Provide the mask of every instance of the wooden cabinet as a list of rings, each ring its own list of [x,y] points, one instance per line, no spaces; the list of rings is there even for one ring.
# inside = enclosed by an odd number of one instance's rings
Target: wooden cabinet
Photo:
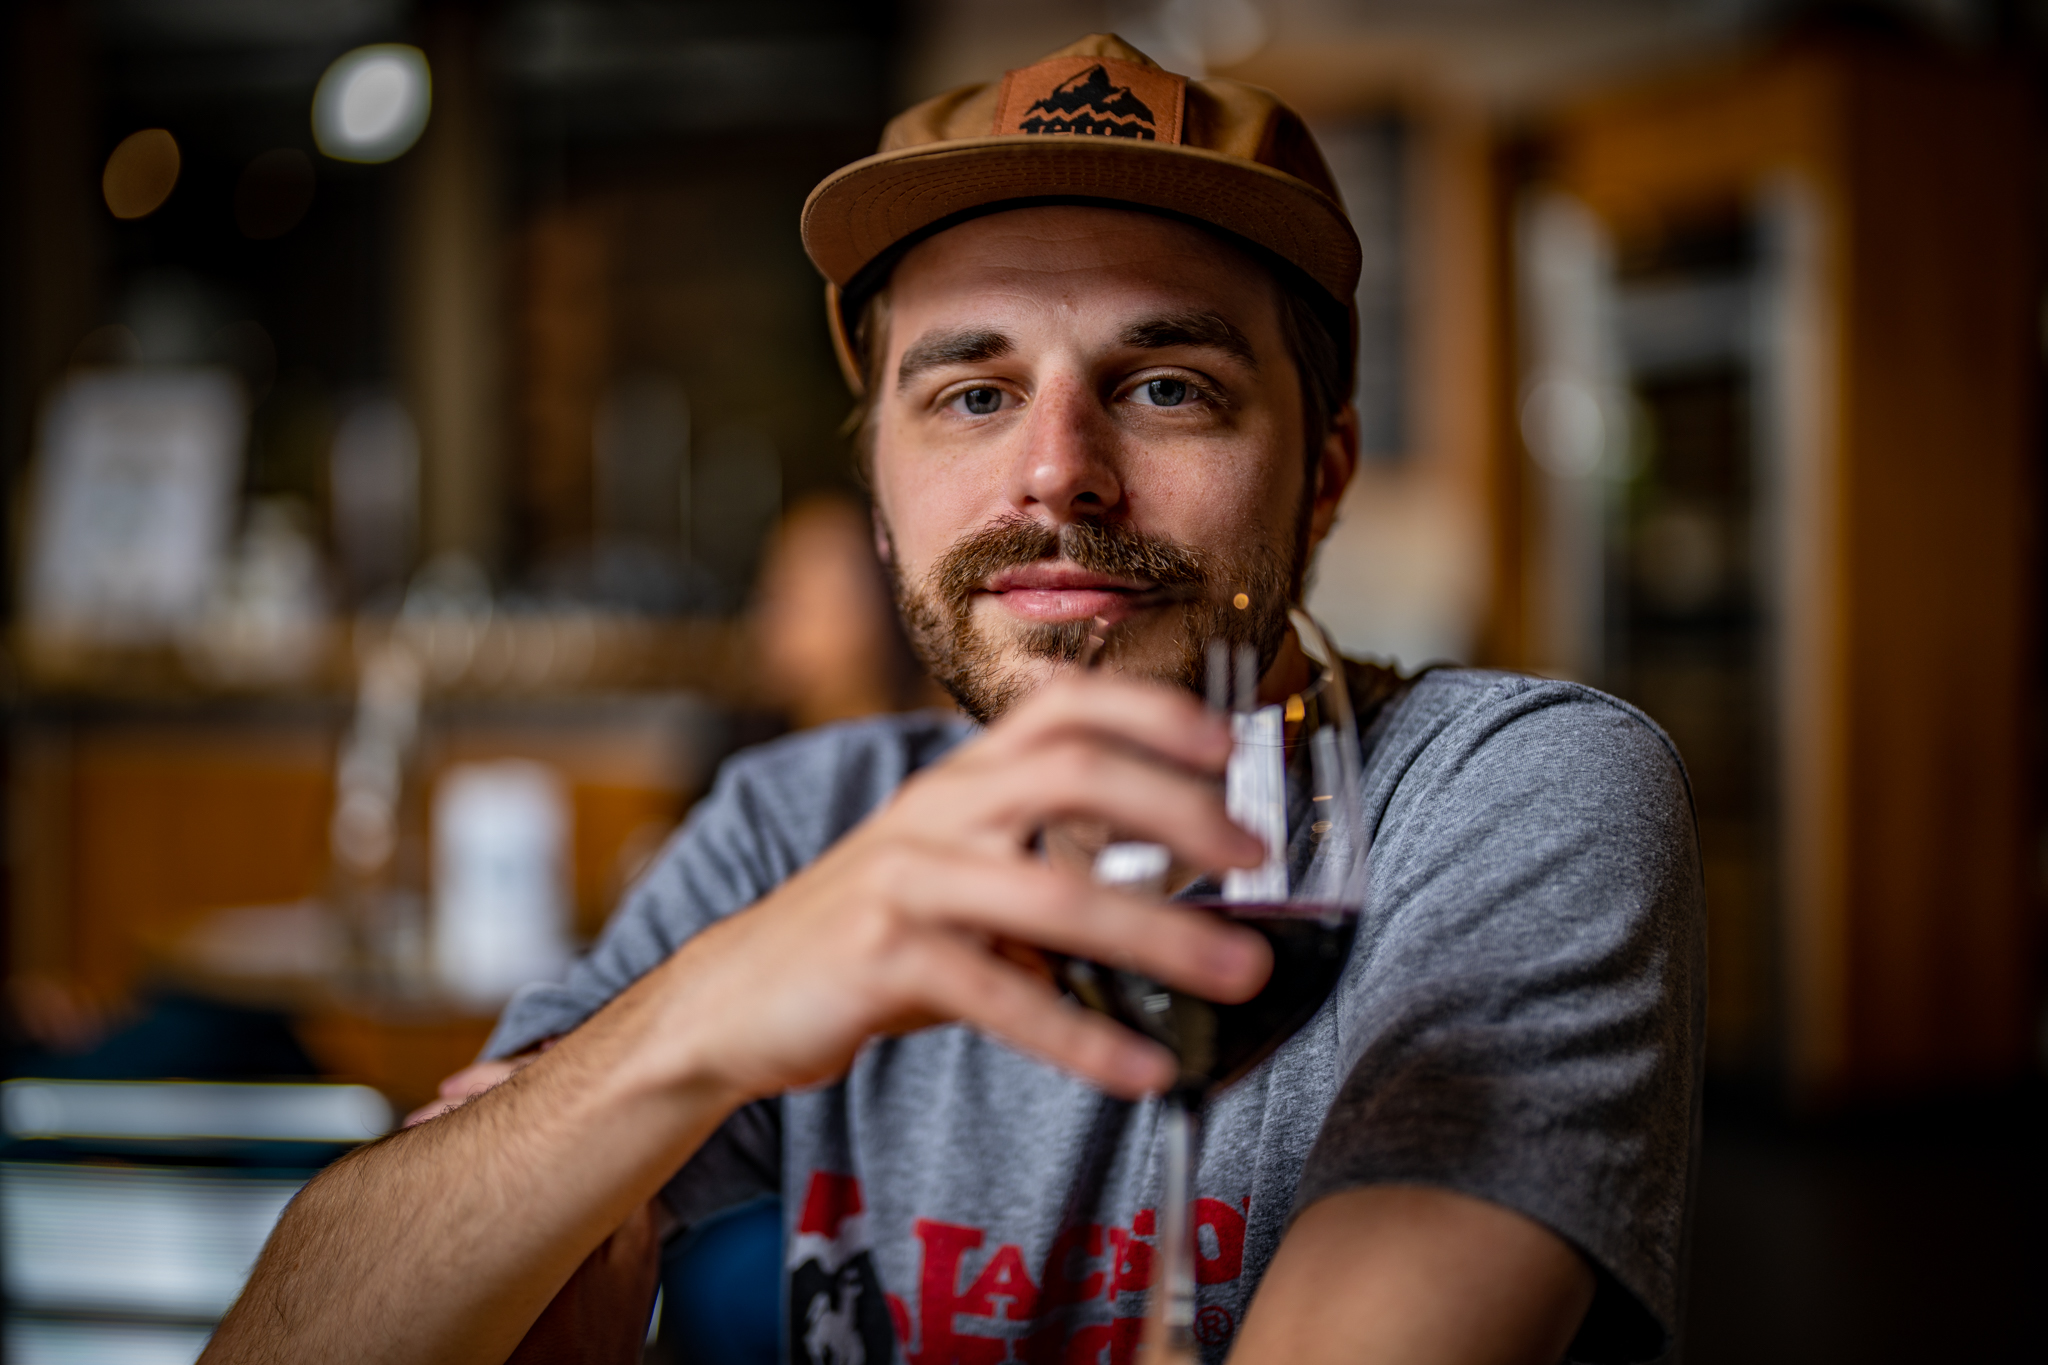
[[[13,727],[11,812],[13,849],[10,966],[15,978],[59,985],[96,1011],[117,1013],[143,988],[169,974],[184,984],[179,943],[220,910],[288,904],[322,896],[329,890],[329,826],[336,750],[350,713],[340,701],[306,698],[148,704],[131,700],[43,702],[22,709]],[[577,932],[595,936],[633,872],[651,855],[701,789],[721,739],[719,713],[684,693],[611,697],[450,701],[428,705],[417,780],[424,792],[451,764],[519,757],[546,763],[562,775],[571,806],[571,880]],[[428,1098],[435,1080],[472,1058],[489,1027],[489,1015],[443,999],[387,999],[337,980],[201,984],[287,1006],[310,1053],[335,1076],[377,1084],[403,1106]]]
[[[1610,307],[1626,314],[1630,262],[1685,259],[1689,245],[1733,222],[1747,235],[1752,286],[1746,398],[1754,526],[1738,548],[1753,579],[1755,746],[1741,758],[1761,774],[1745,808],[1760,837],[1734,855],[1719,811],[1702,808],[1711,908],[1714,1040],[1721,1057],[1782,1074],[1806,1101],[1922,1091],[2020,1075],[2029,1065],[2038,1016],[2033,745],[2041,227],[2036,204],[2040,147],[2030,90],[2013,72],[1931,53],[1840,42],[1799,46],[1579,102],[1550,121],[1521,189],[1524,208],[1551,195],[1584,209],[1599,232]],[[1545,505],[1573,495],[1530,454],[1532,358],[1525,343],[1516,392],[1524,432],[1503,448],[1506,537],[1524,591],[1503,597],[1498,638],[1523,643],[1515,663],[1556,667],[1557,613],[1596,613],[1595,681],[1610,681],[1617,633],[1628,631],[1628,499],[1640,493],[1640,467],[1614,474],[1589,531],[1605,558],[1573,571]],[[1645,389],[1621,361],[1617,396],[1643,436]],[[1683,746],[1715,728],[1661,715]],[[1727,758],[1702,746],[1688,756],[1705,771]],[[1529,290],[1523,289],[1519,335],[1529,336]]]

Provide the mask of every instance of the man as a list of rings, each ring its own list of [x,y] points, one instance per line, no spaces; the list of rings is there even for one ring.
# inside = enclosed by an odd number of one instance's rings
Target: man
[[[1308,133],[1268,95],[1226,81],[1183,82],[1112,37],[1094,37],[991,85],[939,97],[893,122],[880,154],[829,177],[805,206],[805,243],[832,284],[830,318],[859,394],[880,546],[920,653],[975,720],[898,716],[805,734],[736,759],[567,984],[525,993],[501,1022],[490,1056],[543,1052],[487,1093],[336,1165],[293,1204],[209,1359],[492,1361],[572,1337],[608,1292],[643,1307],[650,1198],[683,1224],[771,1192],[786,1208],[788,1349],[795,1360],[1130,1361],[1147,1296],[1159,1189],[1156,1092],[1174,1073],[1162,1051],[1061,999],[1032,966],[1034,947],[1112,960],[1219,1001],[1247,998],[1270,966],[1261,939],[1046,864],[1034,842],[1051,820],[1093,819],[1209,868],[1256,865],[1263,846],[1227,819],[1218,784],[1230,737],[1190,694],[1206,640],[1255,644],[1265,700],[1285,698],[1313,676],[1284,616],[1355,465],[1346,315],[1358,250]],[[1575,685],[1445,669],[1408,682],[1364,668],[1356,680],[1374,856],[1368,914],[1338,994],[1278,1055],[1211,1104],[1194,1179],[1200,1248],[1198,1333],[1207,1359],[1255,1362],[1636,1360],[1667,1350],[1678,1322],[1680,1243],[1697,1106],[1703,912],[1689,798],[1671,746],[1638,712]],[[1103,670],[1081,673],[1076,657],[1095,617],[1111,622]]]

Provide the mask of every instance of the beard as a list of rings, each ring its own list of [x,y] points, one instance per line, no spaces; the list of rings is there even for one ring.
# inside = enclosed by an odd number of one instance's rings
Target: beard
[[[1039,685],[1029,661],[1077,662],[1095,626],[1088,620],[1026,624],[1000,639],[977,627],[972,612],[974,597],[989,578],[1006,569],[1057,557],[1088,572],[1151,583],[1155,588],[1136,596],[1144,609],[1171,620],[1170,636],[1158,657],[1137,657],[1131,633],[1113,627],[1106,633],[1102,664],[1202,693],[1209,642],[1254,646],[1262,675],[1286,638],[1288,608],[1299,594],[1306,528],[1304,519],[1290,560],[1264,544],[1242,556],[1219,556],[1114,523],[1083,521],[1054,526],[1018,515],[969,534],[944,552],[919,584],[908,583],[893,552],[888,567],[896,601],[914,651],[934,677],[975,720],[988,725]]]

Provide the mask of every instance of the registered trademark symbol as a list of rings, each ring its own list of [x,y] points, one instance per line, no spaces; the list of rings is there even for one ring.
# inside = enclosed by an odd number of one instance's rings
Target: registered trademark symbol
[[[1204,1345],[1217,1345],[1229,1340],[1234,1330],[1234,1319],[1228,1310],[1219,1306],[1211,1305],[1200,1309],[1196,1316],[1193,1330],[1197,1341]]]

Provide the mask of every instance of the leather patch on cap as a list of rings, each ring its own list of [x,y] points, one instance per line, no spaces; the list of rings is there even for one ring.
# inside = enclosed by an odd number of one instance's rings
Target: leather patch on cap
[[[1027,134],[1110,136],[1177,144],[1181,141],[1186,78],[1159,69],[1113,59],[1078,55],[1053,58],[1005,74],[993,130],[996,135]]]

